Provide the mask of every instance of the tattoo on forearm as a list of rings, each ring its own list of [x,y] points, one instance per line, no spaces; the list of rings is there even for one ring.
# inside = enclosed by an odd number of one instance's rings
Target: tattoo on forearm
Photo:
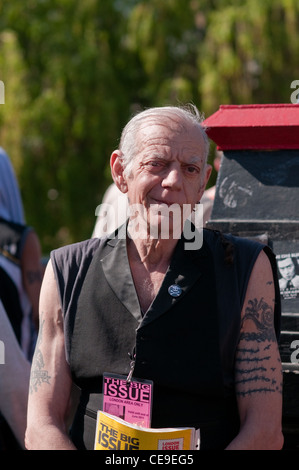
[[[31,394],[35,391],[36,392],[40,386],[44,383],[49,383],[50,377],[47,370],[45,370],[45,366],[44,359],[42,353],[40,349],[40,345],[42,340],[43,330],[45,319],[44,321],[41,316],[40,328],[35,351],[32,364],[31,371],[29,390]]]
[[[235,378],[236,392],[239,397],[249,396],[255,393],[282,393],[281,375],[278,371],[278,367],[273,366],[272,354],[279,356],[277,348],[276,337],[273,325],[273,310],[271,306],[267,304],[263,298],[259,300],[255,299],[249,301],[245,313],[241,326],[246,322],[251,321],[251,331],[245,331],[241,328],[241,334],[236,356]]]

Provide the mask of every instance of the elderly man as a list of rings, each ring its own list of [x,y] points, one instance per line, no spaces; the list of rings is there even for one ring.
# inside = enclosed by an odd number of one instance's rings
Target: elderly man
[[[46,271],[40,302],[40,332],[32,370],[26,443],[29,449],[93,449],[95,436],[96,412],[100,407],[104,372],[127,375],[131,372],[135,378],[153,380],[152,415],[151,427],[193,426],[201,429],[201,449],[280,449],[283,441],[281,432],[282,382],[280,361],[276,338],[279,321],[279,293],[274,257],[269,248],[260,244],[204,229],[201,234],[183,224],[200,200],[212,169],[207,163],[208,141],[196,108],[163,107],[146,110],[132,118],[123,131],[119,149],[111,154],[111,169],[114,182],[121,191],[127,194],[131,210],[128,222],[109,237],[86,241],[54,251]],[[70,433],[65,428],[65,418],[73,381],[81,390],[80,401]]]

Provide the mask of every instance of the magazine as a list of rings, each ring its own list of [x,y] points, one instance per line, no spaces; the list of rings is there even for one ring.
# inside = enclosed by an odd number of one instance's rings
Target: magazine
[[[129,423],[118,417],[114,416],[102,411],[98,411],[95,438],[94,450],[163,450],[167,451],[176,450],[199,450],[200,444],[200,436],[199,429],[191,428],[148,428],[139,426]]]
[[[153,388],[153,382],[149,380],[132,378],[129,383],[126,378],[127,377],[121,375],[104,373],[103,378],[103,402],[101,408],[105,412],[123,419],[128,422],[140,426],[147,427],[151,427],[152,394]]]

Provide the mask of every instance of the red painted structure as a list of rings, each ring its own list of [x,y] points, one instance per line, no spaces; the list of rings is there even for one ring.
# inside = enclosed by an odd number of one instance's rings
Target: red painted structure
[[[299,149],[299,104],[257,104],[253,105],[221,105],[218,111],[212,115],[203,122],[209,137],[216,143],[219,150],[267,150],[290,149]]]

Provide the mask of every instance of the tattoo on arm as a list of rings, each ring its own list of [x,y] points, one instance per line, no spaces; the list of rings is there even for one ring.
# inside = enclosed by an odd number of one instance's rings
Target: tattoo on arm
[[[280,358],[277,349],[276,337],[273,325],[273,310],[271,306],[267,304],[263,298],[258,301],[257,299],[249,300],[242,323],[242,327],[245,322],[253,322],[251,330],[246,332],[241,327],[241,332],[239,344],[236,357],[235,380],[236,390],[237,396],[242,397],[249,396],[256,393],[282,393],[282,388],[281,379],[278,370],[280,370]],[[276,366],[274,366],[273,361],[272,354],[278,357]]]
[[[246,320],[252,320],[256,327],[256,331],[251,333],[243,333],[243,338],[247,341],[254,340],[258,342],[263,342],[267,340],[271,342],[276,341],[275,332],[273,326],[273,317],[274,315],[272,307],[265,302],[262,297],[259,302],[257,299],[249,300],[248,305],[245,311],[245,315],[243,319],[242,326]]]
[[[44,383],[49,383],[50,377],[47,370],[45,370],[45,365],[43,355],[40,349],[40,345],[42,340],[43,330],[45,319],[44,321],[41,316],[41,320],[38,338],[32,364],[29,388],[30,394],[37,391],[39,386],[40,386]]]

